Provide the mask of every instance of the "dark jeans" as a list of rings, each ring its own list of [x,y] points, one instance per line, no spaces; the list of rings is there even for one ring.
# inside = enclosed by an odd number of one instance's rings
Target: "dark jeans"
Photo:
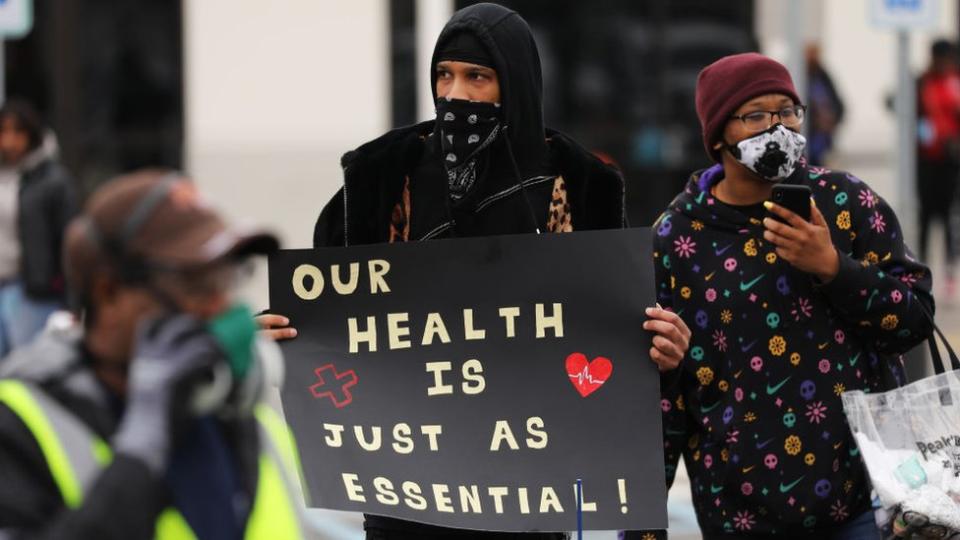
[[[956,198],[957,188],[960,181],[960,164],[952,161],[935,161],[919,158],[917,183],[920,202],[920,213],[919,217],[920,231],[920,256],[922,260],[929,261],[928,243],[930,226],[934,219],[938,219],[943,222],[946,235],[946,261],[952,265],[955,260],[955,240],[949,217],[951,208]]]
[[[830,538],[833,540],[879,540],[881,537],[880,532],[876,524],[873,511],[868,511],[849,521],[837,530],[833,532]]]

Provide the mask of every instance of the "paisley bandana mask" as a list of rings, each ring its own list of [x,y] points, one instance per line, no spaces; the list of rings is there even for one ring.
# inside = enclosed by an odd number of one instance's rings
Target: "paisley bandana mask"
[[[448,178],[450,196],[454,200],[460,200],[470,189],[476,181],[477,155],[496,140],[501,128],[501,108],[499,103],[476,102],[468,100],[437,98],[436,115],[439,130],[443,162]]]
[[[749,169],[770,182],[778,183],[792,174],[805,148],[806,140],[802,135],[785,127],[781,124],[777,124],[769,129],[754,136],[739,142],[734,146],[727,145],[727,149],[741,163]]]

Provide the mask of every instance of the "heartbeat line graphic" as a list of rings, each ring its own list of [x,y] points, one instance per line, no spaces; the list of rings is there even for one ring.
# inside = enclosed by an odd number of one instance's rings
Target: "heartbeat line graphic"
[[[605,379],[594,379],[592,375],[589,371],[589,367],[584,367],[580,373],[574,374],[568,374],[571,379],[577,379],[577,384],[582,385],[586,382],[587,384],[596,385],[601,385],[605,383]]]

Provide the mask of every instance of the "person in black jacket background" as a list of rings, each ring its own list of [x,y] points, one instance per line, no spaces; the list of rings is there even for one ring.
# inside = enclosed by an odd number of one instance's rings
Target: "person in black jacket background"
[[[834,140],[834,135],[844,119],[845,107],[843,100],[832,78],[821,60],[819,46],[812,43],[807,45],[805,52],[807,67],[807,99],[810,107],[809,114],[810,118],[808,130],[809,134],[807,148],[808,163],[812,165],[825,165],[826,158],[833,148]]]
[[[10,99],[0,109],[0,227],[0,359],[12,350],[30,341],[42,328],[50,314],[66,305],[66,288],[61,266],[61,248],[64,228],[77,211],[77,199],[74,179],[56,159],[56,143],[52,133],[46,130],[36,111],[25,101]]]

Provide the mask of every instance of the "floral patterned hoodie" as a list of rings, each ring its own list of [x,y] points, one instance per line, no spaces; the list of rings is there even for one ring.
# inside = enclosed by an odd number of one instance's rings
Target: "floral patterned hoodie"
[[[664,437],[669,483],[682,454],[689,474],[698,520],[705,536],[740,534],[806,535],[843,523],[870,509],[870,489],[866,472],[844,416],[840,395],[847,390],[877,391],[902,382],[901,354],[924,340],[932,329],[925,312],[933,313],[930,270],[916,260],[904,244],[897,218],[889,206],[867,184],[850,174],[801,164],[787,182],[808,185],[829,226],[840,258],[840,273],[827,285],[778,258],[773,245],[763,240],[763,223],[713,199],[709,188],[723,178],[720,165],[695,174],[654,226],[654,251],[659,302],[681,315],[694,334],[678,376],[663,389]]]

